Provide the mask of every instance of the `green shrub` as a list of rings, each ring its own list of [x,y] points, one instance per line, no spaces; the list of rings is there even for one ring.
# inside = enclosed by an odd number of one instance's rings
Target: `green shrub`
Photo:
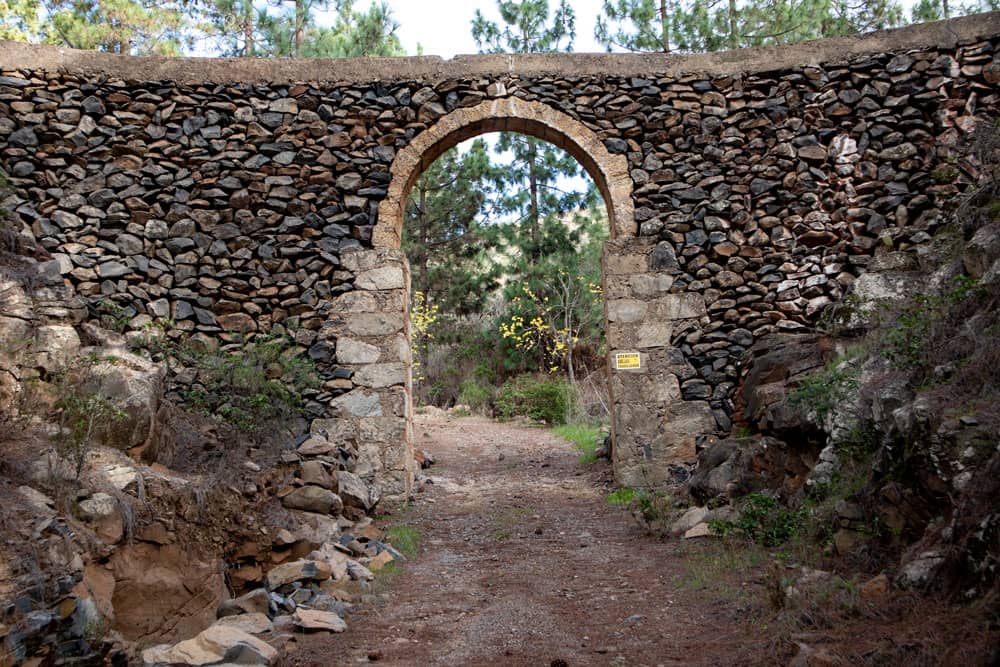
[[[636,494],[636,490],[627,486],[623,486],[622,488],[615,490],[608,494],[607,501],[613,505],[627,505],[635,499]]]
[[[459,402],[468,406],[474,410],[480,411],[488,406],[492,398],[491,388],[480,385],[476,380],[468,379],[460,383],[459,394]]]
[[[422,535],[418,529],[412,526],[397,524],[388,528],[386,532],[386,541],[401,553],[408,558],[416,556],[419,551],[422,539]]]
[[[712,520],[709,525],[714,533],[725,536],[738,530],[755,542],[766,547],[779,546],[798,536],[804,526],[806,514],[803,510],[795,510],[784,507],[775,497],[762,493],[751,493],[743,498],[740,503],[740,517],[734,522],[723,520]]]
[[[114,301],[106,299],[102,299],[93,306],[101,326],[105,328],[116,332],[123,333],[128,329],[132,316],[129,310]]]
[[[11,214],[6,208],[0,205],[0,253],[8,252],[13,253],[17,251],[17,241],[18,227]],[[4,170],[0,167],[0,200],[3,200],[13,189],[9,182],[8,176]]]
[[[303,407],[302,393],[319,387],[320,380],[313,361],[299,352],[290,336],[268,335],[242,342],[230,349],[200,349],[187,344],[177,345],[172,354],[184,366],[197,371],[197,382],[182,393],[183,403],[187,407],[219,418],[255,443],[259,443],[265,434],[300,413]]]
[[[794,390],[788,396],[789,406],[801,410],[814,412],[819,420],[824,420],[830,411],[859,389],[861,365],[853,363],[854,355],[849,356],[832,362],[820,372],[802,379]]]
[[[56,411],[59,429],[53,436],[53,441],[58,452],[73,463],[76,480],[80,478],[86,459],[98,434],[110,424],[124,420],[127,415],[104,394],[98,381],[96,390],[93,368],[105,359],[92,355],[81,359],[72,367],[53,375],[54,399],[53,406]]]
[[[524,416],[550,424],[565,424],[571,405],[572,389],[566,381],[558,378],[537,379],[529,375],[522,375],[506,382],[498,391],[495,401],[496,414],[503,419],[509,419],[518,416]]]
[[[958,276],[948,290],[940,295],[919,294],[908,298],[900,304],[887,305],[880,311],[879,334],[879,347],[882,354],[892,365],[900,369],[913,370],[922,368],[936,361],[938,350],[948,347],[947,342],[957,335],[964,318],[965,312],[970,304],[975,308],[989,299],[988,291],[970,276]]]

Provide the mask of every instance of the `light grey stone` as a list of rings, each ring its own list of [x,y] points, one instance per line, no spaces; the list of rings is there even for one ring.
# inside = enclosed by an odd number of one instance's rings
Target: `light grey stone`
[[[402,268],[397,266],[386,266],[372,269],[365,271],[358,276],[355,283],[358,289],[367,290],[377,290],[402,289],[405,284],[404,274]]]
[[[384,336],[404,330],[404,316],[400,313],[356,313],[346,316],[346,324],[349,331],[355,335],[364,336]]]
[[[368,364],[376,362],[380,357],[380,349],[374,345],[355,339],[342,337],[337,339],[336,356],[338,363],[345,364]]]
[[[382,388],[404,384],[408,370],[405,364],[395,362],[393,363],[371,364],[360,367],[355,373],[353,380],[358,385],[373,388]]]
[[[377,393],[368,393],[358,389],[355,389],[332,400],[330,404],[332,409],[345,411],[348,415],[356,417],[367,417],[380,416],[383,414],[380,397]]]
[[[608,320],[612,322],[620,322],[627,323],[636,322],[642,319],[646,314],[648,307],[646,302],[633,299],[616,299],[607,301],[607,306]]]

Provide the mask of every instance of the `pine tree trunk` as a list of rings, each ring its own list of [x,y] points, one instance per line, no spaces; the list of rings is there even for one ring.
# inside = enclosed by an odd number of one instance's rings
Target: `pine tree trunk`
[[[539,193],[537,173],[538,147],[534,139],[529,138],[529,181],[530,203],[529,216],[530,236],[532,247],[531,252],[532,264],[540,258],[539,237]]]
[[[304,39],[305,15],[305,0],[296,0],[295,11],[295,39],[294,56],[301,59],[302,50],[302,46]]]
[[[428,287],[427,282],[427,274],[429,255],[427,248],[430,234],[427,207],[427,187],[426,180],[418,184],[420,200],[419,227],[419,244],[418,257],[419,277],[417,284],[419,291],[423,292],[426,300]]]
[[[254,39],[254,30],[252,10],[245,15],[243,23],[244,40],[245,42],[243,56],[246,57],[253,57],[255,48]]]
[[[730,29],[729,40],[731,49],[735,49],[739,48],[739,42],[737,36],[737,11],[736,0],[729,0],[729,17]]]
[[[671,53],[669,26],[667,8],[667,0],[660,0],[659,9],[661,24],[661,42],[664,53]]]

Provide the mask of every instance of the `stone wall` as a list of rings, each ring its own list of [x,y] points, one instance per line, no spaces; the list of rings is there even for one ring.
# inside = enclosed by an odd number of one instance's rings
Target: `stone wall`
[[[313,421],[312,431],[325,430],[331,440],[350,439],[358,445],[358,466],[354,472],[365,479],[378,479],[383,493],[394,495],[407,492],[416,469],[413,457],[410,415],[411,374],[410,328],[408,314],[410,282],[408,264],[399,249],[351,250],[341,255],[342,265],[355,276],[355,289],[332,298],[328,319],[320,330],[320,338],[335,346],[339,377],[333,380],[334,388],[348,390],[329,401],[329,418]]]
[[[841,296],[880,248],[904,249],[927,241],[941,220],[941,205],[976,175],[974,161],[952,161],[977,121],[995,119],[1000,102],[1000,14],[995,13],[852,39],[827,40],[792,47],[696,56],[550,56],[292,62],[139,59],[0,43],[0,162],[15,191],[4,203],[56,260],[64,280],[92,305],[111,299],[124,308],[134,329],[157,319],[170,319],[174,332],[223,340],[296,323],[296,341],[319,364],[326,384],[310,399],[314,411],[349,416],[360,440],[384,443],[370,473],[393,492],[407,488],[407,445],[387,446],[406,436],[405,269],[398,254],[372,250],[380,206],[394,186],[396,155],[458,111],[509,97],[557,112],[596,137],[610,157],[626,160],[631,202],[608,202],[611,211],[633,211],[639,239],[610,247],[608,321],[614,348],[635,348],[647,356],[649,374],[615,375],[615,435],[647,461],[689,455],[696,430],[727,430],[741,357],[751,342],[769,333],[810,328],[828,302]],[[618,460],[619,475],[633,482],[638,463]],[[543,134],[539,124],[524,124],[522,131]]]
[[[671,464],[694,460],[698,436],[716,431],[717,423],[710,405],[712,390],[699,376],[697,370],[673,343],[685,334],[700,331],[710,323],[704,297],[699,293],[670,292],[680,268],[670,244],[643,237],[610,241],[605,244],[602,266],[612,407],[612,430],[615,436],[612,454],[617,482],[634,487],[657,487],[671,481]],[[620,367],[619,355],[638,355],[637,367]],[[718,419],[727,419],[725,411],[719,410]],[[727,388],[718,390],[722,399]]]

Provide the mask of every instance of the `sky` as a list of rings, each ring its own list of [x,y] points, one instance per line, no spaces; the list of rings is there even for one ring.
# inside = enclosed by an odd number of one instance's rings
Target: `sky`
[[[495,0],[387,0],[395,19],[401,25],[397,33],[407,53],[415,56],[418,52],[418,44],[423,47],[423,55],[438,55],[448,59],[460,54],[474,54],[479,52],[471,33],[471,23],[476,9],[480,9],[489,19],[500,22]],[[575,52],[604,52],[603,48],[593,38],[595,20],[603,4],[602,0],[571,0],[570,4],[576,13],[576,38],[573,44]],[[356,0],[355,9],[365,10],[371,4],[371,0]],[[550,0],[550,11],[555,5],[557,0]]]

